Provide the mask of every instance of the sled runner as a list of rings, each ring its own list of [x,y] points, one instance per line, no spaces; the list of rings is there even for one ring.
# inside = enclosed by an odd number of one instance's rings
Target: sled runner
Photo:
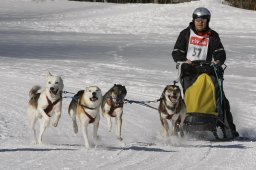
[[[226,112],[225,103],[222,83],[223,81],[223,73],[225,69],[220,66],[211,64],[204,61],[195,61],[190,65],[184,62],[181,66],[181,70],[180,81],[183,88],[184,97],[184,101],[186,106],[186,117],[184,121],[183,129],[188,133],[199,131],[211,131],[217,140],[219,137],[217,133],[217,127],[219,126],[223,133],[223,138],[226,138],[226,129],[228,128],[225,124],[225,110]]]

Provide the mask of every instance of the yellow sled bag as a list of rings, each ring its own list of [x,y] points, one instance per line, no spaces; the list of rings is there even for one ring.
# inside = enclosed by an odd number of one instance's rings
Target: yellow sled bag
[[[216,106],[215,89],[214,85],[210,76],[204,73],[197,78],[197,80],[186,90],[185,94],[184,99],[186,105],[187,113],[191,113],[191,114],[195,113],[199,113],[209,115],[213,115],[218,116],[218,114],[216,111]]]

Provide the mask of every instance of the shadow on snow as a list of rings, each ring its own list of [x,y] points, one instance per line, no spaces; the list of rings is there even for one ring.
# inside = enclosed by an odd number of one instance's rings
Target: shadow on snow
[[[120,150],[124,151],[128,150],[139,151],[156,152],[176,152],[174,151],[165,150],[158,148],[151,148],[143,146],[131,146],[129,147],[109,147],[109,149],[114,150]]]
[[[71,150],[77,150],[75,149],[58,148],[44,148],[46,149],[42,148],[15,148],[11,149],[0,149],[0,153],[3,152],[14,152],[27,151],[25,152],[29,151],[33,151],[31,152],[38,151],[56,151],[60,150],[58,151]]]

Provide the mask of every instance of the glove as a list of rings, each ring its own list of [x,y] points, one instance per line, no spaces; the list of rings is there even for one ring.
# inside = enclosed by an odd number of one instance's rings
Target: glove
[[[219,60],[215,60],[211,62],[214,64],[219,65],[220,63],[220,61]]]

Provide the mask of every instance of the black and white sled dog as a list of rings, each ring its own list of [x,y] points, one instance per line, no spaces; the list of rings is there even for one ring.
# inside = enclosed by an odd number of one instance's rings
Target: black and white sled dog
[[[81,127],[84,140],[85,147],[88,149],[90,148],[90,142],[89,144],[87,129],[89,124],[93,123],[94,127],[93,128],[93,138],[96,140],[98,136],[97,135],[99,125],[100,117],[99,111],[100,105],[102,101],[102,93],[100,88],[96,86],[90,86],[85,88],[85,90],[78,91],[76,95],[74,97],[69,106],[68,111],[69,114],[72,119],[74,132],[76,133],[78,132],[78,128],[76,118],[78,118],[80,122]]]
[[[50,120],[50,119],[53,115],[53,112],[55,112],[55,120],[52,125],[55,127],[57,127],[59,120],[61,116],[62,102],[62,91],[64,87],[63,81],[61,77],[53,75],[49,72],[46,79],[46,84],[44,88],[43,88],[40,93],[39,91],[42,87],[36,85],[30,90],[29,95],[30,98],[29,101],[27,113],[28,114],[29,124],[32,130],[33,140],[32,138],[32,143],[36,144],[37,143],[42,144],[42,138],[43,134],[45,131],[46,127],[48,127]],[[36,138],[36,130],[35,126],[38,119],[39,120],[40,125],[38,138]]]
[[[165,137],[169,137],[169,129],[168,120],[172,120],[172,128],[171,135],[177,135],[178,130],[180,131],[180,135],[183,136],[184,134],[182,126],[184,121],[186,117],[186,111],[185,104],[182,98],[181,93],[179,86],[175,85],[167,85],[162,93],[162,94],[158,110],[160,114],[160,119],[163,129],[163,133]]]
[[[101,110],[103,117],[105,117],[107,120],[108,126],[108,130],[111,131],[112,127],[112,123],[111,118],[115,118],[116,120],[116,136],[118,140],[122,140],[121,134],[122,120],[123,109],[124,99],[127,93],[125,86],[118,84],[114,84],[114,86],[103,96],[103,100],[101,106]]]

